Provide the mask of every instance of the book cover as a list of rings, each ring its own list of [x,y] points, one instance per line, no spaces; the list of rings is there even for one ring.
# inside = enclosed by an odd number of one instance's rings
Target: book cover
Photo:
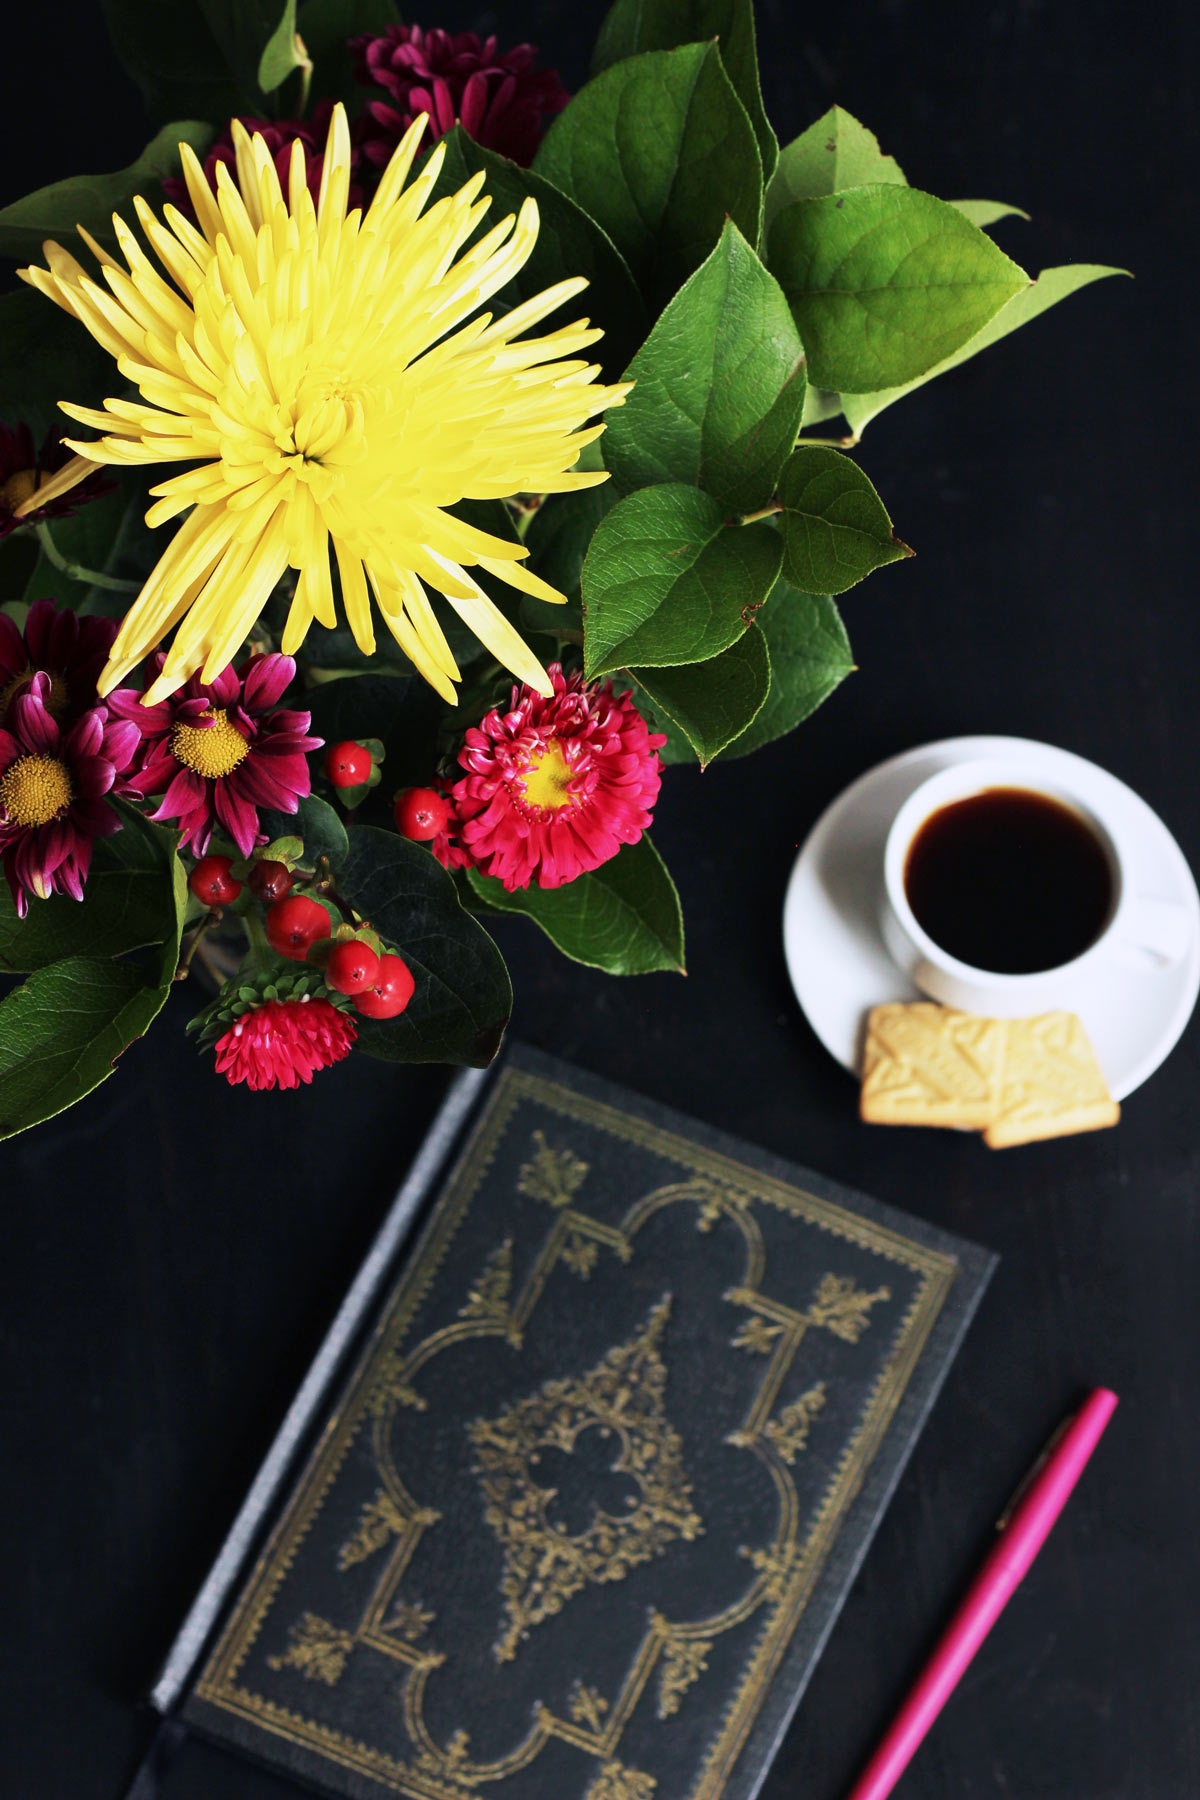
[[[358,1361],[186,1701],[185,1721],[331,1794],[357,1800],[748,1800],[757,1790],[992,1268],[990,1254],[535,1052],[516,1048],[508,1058]]]

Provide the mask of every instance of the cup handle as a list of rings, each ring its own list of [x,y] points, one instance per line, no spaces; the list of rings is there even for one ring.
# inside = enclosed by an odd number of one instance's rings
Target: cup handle
[[[1116,944],[1124,959],[1159,968],[1166,968],[1180,961],[1189,949],[1193,933],[1192,917],[1189,909],[1177,902],[1150,896],[1133,896],[1128,903],[1121,921]]]

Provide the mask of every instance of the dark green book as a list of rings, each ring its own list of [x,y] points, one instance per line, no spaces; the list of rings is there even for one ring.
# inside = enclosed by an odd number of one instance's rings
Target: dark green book
[[[992,1257],[974,1247],[545,1057],[517,1048],[491,1083],[417,1239],[267,1536],[188,1685],[183,1722],[330,1793],[361,1800],[749,1800],[760,1784],[989,1275]]]

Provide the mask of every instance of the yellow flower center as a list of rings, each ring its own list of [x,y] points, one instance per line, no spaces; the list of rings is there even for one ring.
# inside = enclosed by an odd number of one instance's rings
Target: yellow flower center
[[[572,803],[571,783],[572,771],[558,742],[552,739],[548,744],[534,751],[522,779],[524,798],[529,804],[549,810],[555,810]]]
[[[16,760],[0,777],[0,803],[11,822],[21,826],[39,826],[49,823],[63,812],[73,797],[69,771],[60,759],[44,755],[27,755]]]
[[[11,701],[31,680],[36,672],[31,664],[11,679],[0,691],[0,724],[4,721]],[[55,720],[61,717],[68,698],[68,689],[65,680],[58,673],[50,676],[50,691],[44,706]]]
[[[0,484],[0,499],[14,511],[32,496],[39,485],[37,472],[34,468],[15,472],[4,483]]]
[[[229,775],[248,755],[248,743],[228,717],[225,709],[211,710],[202,716],[204,722],[193,725],[177,723],[172,730],[171,748],[176,758],[204,778],[218,779]]]

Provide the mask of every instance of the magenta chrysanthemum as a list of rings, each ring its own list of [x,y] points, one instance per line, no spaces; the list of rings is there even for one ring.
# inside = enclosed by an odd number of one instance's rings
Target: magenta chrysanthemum
[[[29,895],[44,899],[56,891],[82,901],[94,840],[120,831],[121,821],[104,797],[132,790],[127,771],[137,748],[137,731],[131,724],[111,719],[102,705],[85,712],[65,733],[50,710],[51,679],[41,671],[10,704],[0,738],[0,855],[19,918],[26,917]]]
[[[238,120],[248,133],[261,136],[273,160],[283,193],[288,192],[292,142],[299,141],[304,152],[306,181],[315,205],[318,201],[333,102],[327,99],[318,101],[309,120],[268,121],[247,114]],[[217,192],[217,167],[224,163],[236,180],[236,154],[230,121],[214,141],[203,162],[204,173],[213,191]],[[195,210],[185,182],[180,176],[169,176],[162,182],[164,196],[190,220],[195,218]],[[359,148],[352,142],[350,154],[350,181],[347,203],[350,208],[363,205],[364,195],[358,176]]]
[[[20,692],[27,690],[35,674],[42,672],[50,679],[46,707],[61,725],[69,725],[81,712],[97,705],[96,684],[116,635],[117,623],[100,617],[81,617],[46,597],[30,606],[23,633],[9,616],[0,612],[0,725],[4,722],[9,706]]]
[[[310,1084],[313,1074],[347,1057],[357,1035],[355,1023],[326,999],[309,996],[281,1001],[269,1000],[241,1014],[215,1044],[217,1072],[225,1075],[231,1085],[244,1082],[252,1089],[295,1088],[301,1083]]]
[[[628,693],[615,695],[611,681],[586,683],[580,672],[566,678],[560,664],[549,665],[553,693],[546,698],[527,685],[513,690],[510,710],[493,710],[467,732],[457,761],[468,773],[447,791],[453,815],[446,835],[431,846],[448,866],[471,865],[500,880],[508,891],[529,887],[556,888],[611,859],[623,845],[635,843],[650,825],[662,775],[657,751],[667,739],[651,732]]]
[[[99,469],[60,493],[51,478],[79,460],[52,432],[36,453],[31,432],[25,424],[10,428],[0,424],[0,541],[21,525],[74,514],[82,504],[112,490],[114,483]],[[28,509],[20,518],[16,514],[44,488],[49,496],[44,503]]]
[[[535,67],[536,48],[528,43],[499,53],[495,36],[482,40],[472,32],[456,34],[395,24],[380,36],[364,35],[350,41],[359,81],[382,88],[394,102],[368,101],[356,131],[366,160],[383,168],[414,118],[423,111],[431,121],[424,141],[427,146],[446,134],[457,121],[476,141],[525,166],[533,161],[546,121],[564,108],[570,98],[555,71]]]
[[[110,709],[136,726],[143,740],[135,776],[142,793],[164,795],[153,820],[179,820],[183,847],[203,857],[215,826],[221,825],[244,857],[266,836],[259,831],[258,807],[293,813],[312,787],[306,753],[321,746],[321,739],[308,736],[309,712],[278,709],[278,703],[296,674],[294,658],[273,654],[253,656],[237,670],[228,666],[211,684],[204,684],[196,673],[182,688],[154,706],[144,706],[138,689],[121,689],[108,696]],[[165,657],[159,652],[148,665],[151,683],[160,675]]]

